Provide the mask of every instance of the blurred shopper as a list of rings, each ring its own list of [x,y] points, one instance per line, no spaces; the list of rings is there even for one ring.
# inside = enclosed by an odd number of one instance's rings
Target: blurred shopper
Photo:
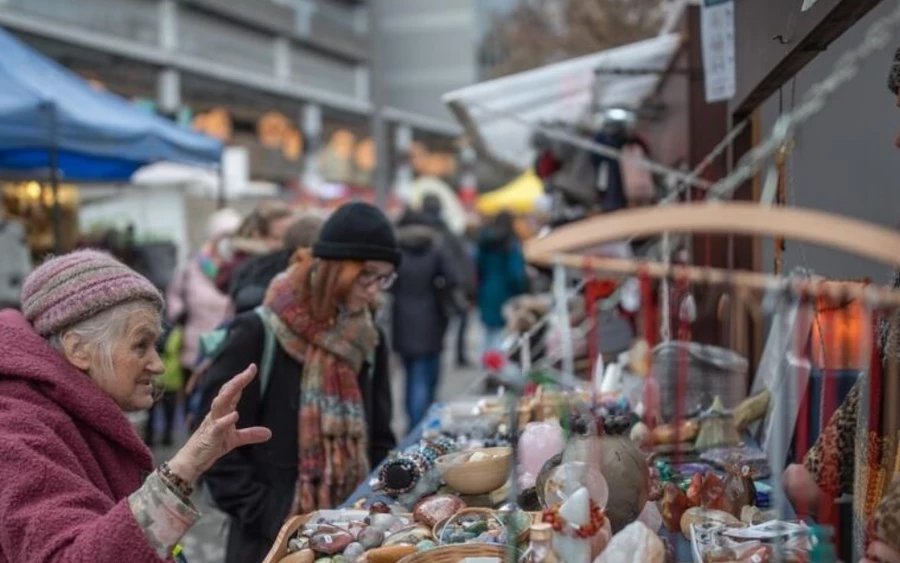
[[[231,517],[226,563],[260,563],[275,540],[286,518],[340,505],[396,444],[390,426],[392,411],[388,349],[372,318],[372,310],[382,291],[392,284],[401,258],[392,226],[381,211],[371,205],[357,202],[343,205],[326,221],[312,250],[300,250],[290,268],[271,282],[263,308],[236,316],[220,352],[206,371],[205,411],[221,386],[227,387],[235,366],[260,365],[260,376],[250,384],[237,407],[241,425],[264,425],[275,430],[270,443],[225,455],[203,478],[215,503]],[[270,346],[275,346],[271,359],[265,358]]]
[[[424,213],[431,217],[439,229],[448,258],[457,278],[463,299],[461,302],[462,310],[457,316],[456,347],[456,366],[465,367],[469,365],[468,352],[466,348],[466,336],[468,327],[469,305],[475,299],[477,291],[475,280],[474,261],[464,236],[458,236],[452,232],[442,217],[442,204],[440,198],[432,194],[428,194],[423,199],[422,208]]]
[[[227,239],[235,233],[241,223],[241,216],[233,209],[223,209],[212,215],[208,223],[208,240],[201,249],[176,275],[167,292],[167,317],[170,324],[181,330],[180,363],[182,369],[181,380],[190,379],[199,355],[200,339],[202,335],[217,328],[228,316],[230,304],[228,296],[218,290],[215,281],[224,262],[221,249]],[[164,443],[171,443],[172,422],[169,417],[174,415],[174,409],[164,408],[166,433],[163,437]],[[151,412],[146,436],[149,445],[153,445],[153,431],[154,417]],[[175,399],[164,397],[163,406]]]
[[[35,269],[23,283],[21,312],[5,309],[0,315],[0,562],[171,563],[174,546],[201,516],[191,502],[193,484],[203,471],[232,449],[270,439],[267,428],[236,428],[235,406],[256,372],[246,368],[225,386],[199,429],[174,456],[154,470],[152,455],[133,430],[126,413],[150,408],[153,403],[152,379],[164,369],[154,345],[160,333],[163,297],[150,282],[109,255],[90,249],[55,257]]]
[[[497,216],[483,228],[479,236],[477,252],[478,302],[481,319],[484,329],[484,352],[501,348],[505,322],[502,312],[503,305],[510,299],[527,291],[528,281],[525,261],[520,241],[514,230],[512,214],[504,211]]]
[[[229,292],[236,315],[253,309],[262,304],[269,284],[276,275],[286,270],[297,250],[311,248],[324,221],[319,214],[308,212],[298,216],[285,234],[282,249],[260,256],[250,258],[236,270],[232,279]]]
[[[237,270],[249,259],[279,250],[283,247],[285,234],[295,220],[295,211],[286,203],[279,201],[263,201],[244,220],[236,232],[223,246],[223,261],[219,267],[215,280],[217,288],[223,293],[228,293],[231,286],[232,278]]]
[[[410,429],[421,421],[434,401],[440,377],[441,357],[449,320],[459,315],[464,306],[461,302],[457,273],[446,249],[439,225],[430,214],[408,210],[398,223],[398,239],[403,258],[397,281],[393,288],[392,343],[394,351],[401,357],[406,373],[406,406]]]
[[[0,217],[0,308],[19,308],[19,297],[22,283],[31,270],[32,266],[31,256],[26,237],[25,227],[19,222],[11,219]]]

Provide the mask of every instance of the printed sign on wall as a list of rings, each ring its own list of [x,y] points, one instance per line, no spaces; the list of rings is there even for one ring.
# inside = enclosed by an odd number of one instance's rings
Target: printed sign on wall
[[[728,100],[735,95],[736,88],[735,47],[734,0],[704,0],[701,15],[701,27],[702,47],[705,81],[706,101],[710,103]]]

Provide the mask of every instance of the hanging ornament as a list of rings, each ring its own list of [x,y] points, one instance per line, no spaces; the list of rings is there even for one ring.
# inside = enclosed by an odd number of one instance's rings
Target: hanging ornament
[[[786,163],[787,161],[787,155],[790,149],[790,144],[786,142],[779,149],[776,154],[775,159],[777,174],[777,187],[776,192],[775,205],[782,206],[787,205]],[[785,237],[781,236],[774,239],[774,268],[773,273],[780,276],[783,272],[783,258],[786,247],[786,241]]]
[[[641,308],[641,290],[639,281],[633,277],[628,279],[621,285],[619,301],[621,308],[628,313],[635,313]]]
[[[645,338],[637,338],[633,344],[629,352],[629,370],[634,374],[642,376],[648,375],[650,368],[650,351],[649,344]]]
[[[697,317],[697,305],[692,293],[687,292],[681,302],[679,309],[679,320],[688,323],[693,323]]]

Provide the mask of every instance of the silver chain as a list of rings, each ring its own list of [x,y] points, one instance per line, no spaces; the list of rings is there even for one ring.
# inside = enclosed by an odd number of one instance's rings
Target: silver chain
[[[900,26],[900,1],[892,12],[876,22],[868,29],[864,42],[847,52],[840,58],[829,76],[808,90],[801,104],[792,111],[781,116],[775,124],[771,136],[751,150],[741,160],[740,165],[734,172],[711,187],[709,191],[709,199],[721,199],[729,196],[756,173],[761,165],[777,151],[784,143],[792,138],[798,126],[810,119],[824,108],[831,95],[855,77],[862,62],[872,54],[886,47],[892,40],[895,32]]]

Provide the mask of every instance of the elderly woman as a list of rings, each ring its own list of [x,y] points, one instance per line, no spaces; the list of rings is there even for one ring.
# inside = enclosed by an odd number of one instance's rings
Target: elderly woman
[[[203,478],[218,506],[231,516],[226,563],[260,563],[288,516],[339,506],[396,444],[391,428],[392,406],[388,350],[384,338],[373,321],[372,311],[382,292],[392,284],[401,256],[393,228],[380,210],[368,204],[354,201],[337,209],[322,227],[313,248],[298,250],[290,267],[271,282],[262,308],[235,317],[223,350],[206,372],[210,392],[229,379],[236,366],[252,363],[266,366],[267,372],[249,387],[237,407],[243,425],[261,425],[274,429],[272,442],[226,454]],[[276,345],[269,363],[264,362],[267,334],[273,334]]]
[[[150,282],[105,253],[87,250],[51,259],[38,268],[24,281],[21,313],[11,310],[0,312],[0,554],[0,563],[13,562],[157,562],[170,560],[175,544],[200,516],[190,501],[193,481],[219,458],[242,445],[265,442],[271,435],[268,429],[256,427],[238,430],[235,407],[256,372],[251,366],[224,385],[199,429],[171,459],[154,470],[151,455],[130,424],[124,412],[149,409],[153,403],[152,380],[164,370],[154,344],[159,339],[163,298]]]

